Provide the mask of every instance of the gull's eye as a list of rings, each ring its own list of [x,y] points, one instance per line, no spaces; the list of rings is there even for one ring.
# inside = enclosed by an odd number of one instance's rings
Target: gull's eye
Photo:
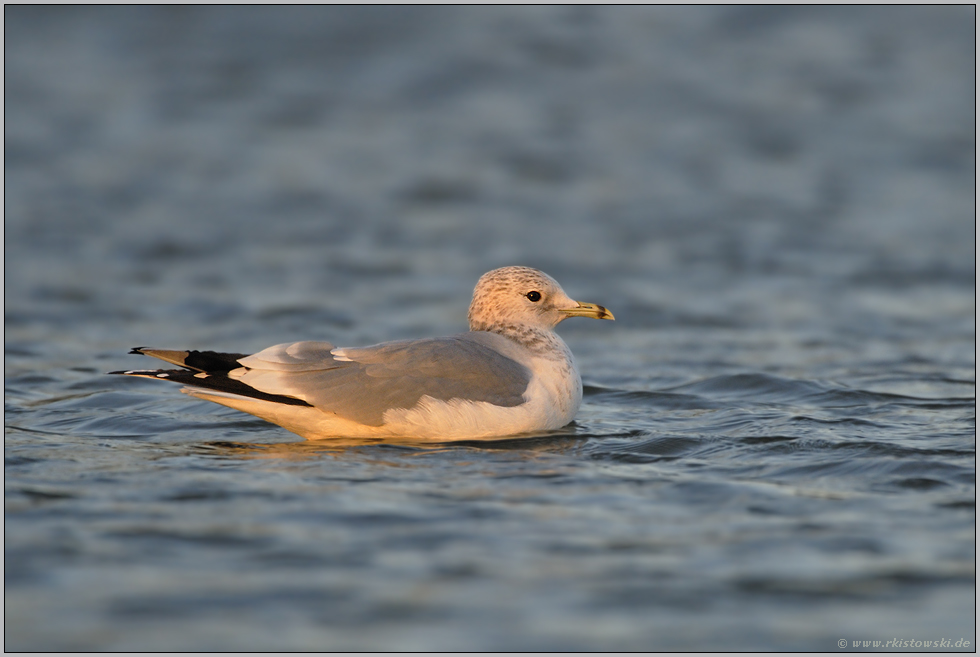
[[[541,298],[541,293],[537,291],[531,291],[525,295],[528,300],[532,302],[538,302]]]

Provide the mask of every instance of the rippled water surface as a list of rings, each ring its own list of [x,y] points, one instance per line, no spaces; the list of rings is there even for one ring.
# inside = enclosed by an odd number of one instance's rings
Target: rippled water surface
[[[9,650],[839,650],[838,641],[975,641],[975,37],[974,8],[415,8],[85,9],[5,8],[5,648]],[[179,394],[176,386],[103,374],[152,364],[125,352],[137,345],[251,352],[279,342],[313,338],[348,346],[461,331],[472,286],[483,272],[509,263],[541,267],[573,297],[609,306],[616,323],[571,320],[560,327],[584,374],[585,400],[575,424],[554,433],[495,441],[434,445],[307,442],[262,420]]]

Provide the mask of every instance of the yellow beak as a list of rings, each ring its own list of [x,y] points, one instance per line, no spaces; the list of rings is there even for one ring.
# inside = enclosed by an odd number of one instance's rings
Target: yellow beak
[[[577,306],[571,308],[559,309],[559,312],[568,317],[579,316],[600,319],[614,320],[615,318],[612,312],[602,306],[595,304],[579,302]]]

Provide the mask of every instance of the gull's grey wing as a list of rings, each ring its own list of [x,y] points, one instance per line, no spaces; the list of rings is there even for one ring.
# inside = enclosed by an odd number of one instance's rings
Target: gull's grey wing
[[[506,354],[513,354],[513,348],[505,338],[490,333],[472,332],[443,338],[390,342],[363,348],[333,349],[329,343],[302,342],[275,346],[238,361],[247,369],[233,371],[229,375],[258,390],[270,394],[291,396],[305,401],[313,406],[366,425],[382,426],[384,412],[393,408],[413,408],[424,395],[440,400],[461,399],[511,407],[524,403],[524,394],[531,379],[531,370]]]

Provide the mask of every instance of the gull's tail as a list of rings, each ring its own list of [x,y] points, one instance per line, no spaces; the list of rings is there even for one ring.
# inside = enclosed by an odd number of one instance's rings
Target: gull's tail
[[[161,370],[129,370],[110,372],[108,373],[171,381],[195,388],[259,400],[298,406],[311,406],[307,402],[293,397],[262,392],[228,375],[234,370],[245,368],[238,362],[248,354],[223,353],[210,351],[186,351],[166,350],[141,347],[131,349],[130,354],[149,355],[185,369]]]

